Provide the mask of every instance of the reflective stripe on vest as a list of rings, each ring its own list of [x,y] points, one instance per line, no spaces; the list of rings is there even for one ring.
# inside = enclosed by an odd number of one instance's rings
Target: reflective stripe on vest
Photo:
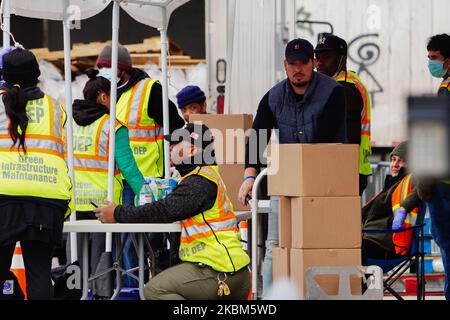
[[[228,197],[225,185],[217,170],[217,167],[209,166],[205,166],[196,169],[181,179],[180,183],[190,175],[200,175],[213,182],[217,185],[217,196],[213,207],[208,210],[193,217],[181,221],[182,229],[179,253],[181,261],[196,262],[200,262],[220,272],[234,272],[249,264],[250,260],[247,254],[243,251],[239,231],[231,202]]]
[[[163,151],[163,129],[154,120],[148,116],[148,103],[152,88],[157,80],[148,78],[140,81],[127,91],[122,94],[117,104],[117,118],[129,128],[130,145],[138,166],[144,177],[163,177],[163,162],[164,158]],[[150,106],[156,108],[159,106]]]
[[[412,187],[411,174],[407,174],[395,189],[392,195],[392,210],[393,212],[401,206],[401,202],[411,193]],[[395,247],[396,253],[402,255],[406,255],[409,251],[412,241],[414,230],[408,230],[410,231],[401,232],[393,234],[393,242]],[[407,216],[402,227],[405,228],[415,226],[417,218],[418,209],[416,208],[407,214]]]
[[[361,80],[354,72],[348,71],[341,71],[334,79],[339,82],[346,82],[354,84],[361,96],[363,103],[363,109],[361,112],[361,140],[359,148],[359,173],[365,175],[371,175],[372,173],[370,162],[368,158],[372,153],[371,148],[371,103],[370,96],[366,88]]]
[[[12,148],[12,141],[8,131],[10,122],[7,116],[3,101],[0,96],[0,194],[18,196],[32,196],[53,199],[70,200],[72,187],[67,166],[64,160],[63,126],[66,119],[65,113],[61,106],[46,94],[43,98],[27,101],[26,109],[29,121],[25,133],[26,154],[21,149],[18,153],[17,145]]]
[[[74,164],[76,187],[76,207],[77,211],[92,211],[93,208],[90,202],[101,203],[107,198],[108,188],[108,170],[109,148],[109,127],[110,119],[109,115],[105,114],[90,125],[86,126],[80,126],[75,121],[73,122],[74,130]],[[121,203],[121,195],[123,187],[121,173],[116,169],[114,183],[114,201],[117,205]],[[123,126],[118,122],[116,122],[116,131]]]
[[[442,81],[441,85],[440,83],[440,88],[445,88],[449,90],[450,92],[450,76],[448,77]]]

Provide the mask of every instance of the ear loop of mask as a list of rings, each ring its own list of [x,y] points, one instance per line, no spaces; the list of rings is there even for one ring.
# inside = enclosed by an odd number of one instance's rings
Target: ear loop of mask
[[[342,70],[344,58],[346,56],[342,55],[341,55],[337,70],[336,71],[333,77],[337,76]]]

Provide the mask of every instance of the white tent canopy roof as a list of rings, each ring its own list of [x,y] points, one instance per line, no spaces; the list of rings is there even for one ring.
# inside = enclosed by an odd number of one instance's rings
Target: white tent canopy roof
[[[156,28],[166,28],[172,12],[190,0],[118,0],[122,8],[132,17],[140,23]],[[63,16],[64,0],[11,0],[11,13],[17,15],[35,18],[54,20],[63,20]],[[69,5],[68,13],[71,19],[80,20],[89,18],[103,11],[113,0],[67,0]]]

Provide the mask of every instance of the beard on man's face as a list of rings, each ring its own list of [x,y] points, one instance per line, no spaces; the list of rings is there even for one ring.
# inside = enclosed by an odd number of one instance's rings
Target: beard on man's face
[[[310,82],[306,81],[290,81],[292,85],[298,88],[302,88],[306,86],[308,86],[306,85]]]

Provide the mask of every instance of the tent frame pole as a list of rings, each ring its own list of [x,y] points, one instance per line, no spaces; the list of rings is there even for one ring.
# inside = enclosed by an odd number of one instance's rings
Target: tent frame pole
[[[71,48],[70,25],[68,12],[69,0],[64,0],[63,19],[62,23],[63,27],[64,55],[64,65],[65,87],[65,107],[67,115],[66,127],[67,129],[67,158],[69,173],[72,183],[72,193],[75,211],[71,213],[70,221],[76,221],[76,212],[75,203],[76,196],[74,170],[74,161],[73,138],[73,123],[72,100],[72,87],[71,64]],[[72,232],[70,235],[71,261],[72,263],[78,260],[77,239],[77,234]]]

